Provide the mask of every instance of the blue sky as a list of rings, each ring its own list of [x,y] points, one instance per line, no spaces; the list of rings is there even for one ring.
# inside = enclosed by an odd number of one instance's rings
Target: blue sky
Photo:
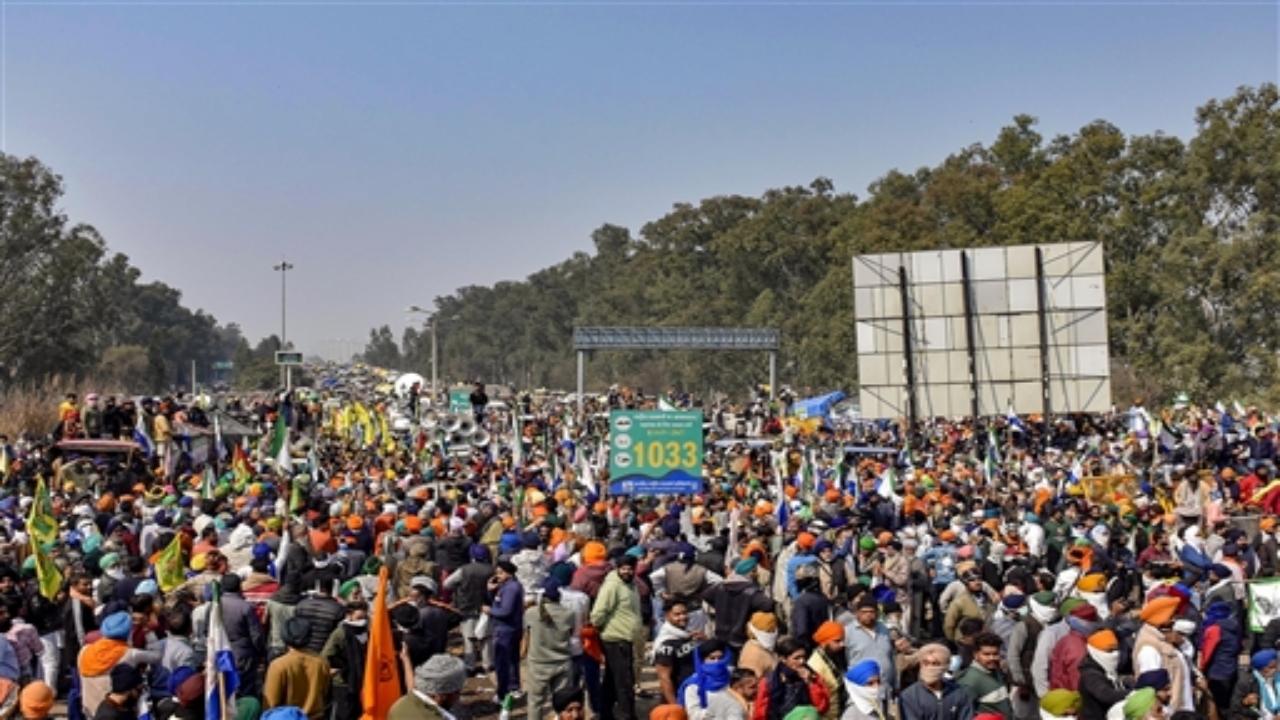
[[[1187,137],[1197,104],[1278,77],[1278,15],[1275,3],[908,4],[348,4],[338,5],[14,3],[4,8],[5,152],[40,157],[66,180],[65,209],[74,220],[89,222],[151,277],[181,288],[188,304],[240,323],[252,340],[279,329],[279,284],[271,267],[284,253],[297,268],[290,275],[290,337],[308,351],[332,356],[379,324],[405,325],[404,308],[466,285],[516,279],[589,247],[589,232],[606,221],[638,228],[677,202],[832,178],[839,189],[859,193],[890,168],[915,169],[973,142],[987,142],[1017,112],[1037,115],[1044,135],[1073,131],[1094,118],[1108,119],[1130,135],[1160,131]]]

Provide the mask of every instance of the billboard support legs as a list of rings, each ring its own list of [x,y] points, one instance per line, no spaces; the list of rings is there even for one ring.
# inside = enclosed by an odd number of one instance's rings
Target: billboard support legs
[[[580,349],[577,353],[577,412],[580,424],[584,418],[585,406],[584,390],[585,382],[585,351]]]
[[[962,286],[965,323],[966,345],[969,375],[971,416],[977,418],[979,413],[978,363],[976,357],[976,347],[974,325],[975,321],[969,259],[965,251],[960,252]]]
[[[1044,431],[1042,435],[1042,441],[1046,449],[1050,441],[1052,416],[1050,370],[1047,308],[1048,302],[1042,250],[1038,245],[1035,250],[1037,293],[1037,310],[1039,330],[1039,340],[1042,404]]]
[[[910,299],[907,276],[905,267],[899,266],[898,271],[899,289],[903,312],[904,358],[904,363],[908,405],[908,433],[913,432],[917,421],[917,408],[916,387],[914,365],[914,347],[911,324]]]

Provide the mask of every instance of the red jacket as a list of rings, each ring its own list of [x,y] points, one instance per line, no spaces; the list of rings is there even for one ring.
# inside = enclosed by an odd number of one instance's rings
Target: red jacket
[[[1052,652],[1049,669],[1049,681],[1050,689],[1066,689],[1074,692],[1078,691],[1080,677],[1079,666],[1087,654],[1087,642],[1085,637],[1073,629],[1055,645]]]

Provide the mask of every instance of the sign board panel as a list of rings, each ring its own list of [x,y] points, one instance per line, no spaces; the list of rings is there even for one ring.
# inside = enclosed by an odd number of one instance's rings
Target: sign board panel
[[[217,371],[233,370],[234,366],[234,362],[229,360],[217,361],[211,363],[211,369]]]
[[[277,351],[275,354],[275,361],[277,365],[286,366],[299,366],[303,364],[303,353],[291,351]]]
[[[449,412],[457,414],[467,413],[471,413],[473,410],[470,399],[470,390],[467,388],[454,388],[449,391]]]
[[[646,495],[691,494],[702,492],[703,418],[701,411],[639,411],[615,410],[610,412],[610,493],[618,495]]]
[[[1018,414],[1043,413],[1040,335],[1040,294],[1036,257],[1037,247],[1042,255],[1050,409],[1054,412],[1104,412],[1111,406],[1103,246],[1097,241],[864,255],[853,258],[855,325],[862,416],[869,419],[896,418],[908,416],[907,351],[909,347],[919,417],[953,417],[971,414],[975,385],[979,415],[1003,415],[1011,408]],[[963,272],[966,261],[969,269],[967,286]],[[906,277],[905,305],[901,278]],[[970,353],[975,367],[970,374]]]

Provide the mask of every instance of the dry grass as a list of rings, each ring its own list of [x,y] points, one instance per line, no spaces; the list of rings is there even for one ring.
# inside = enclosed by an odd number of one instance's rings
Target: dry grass
[[[38,437],[50,434],[58,422],[57,407],[68,392],[76,392],[81,399],[90,392],[104,393],[100,385],[90,378],[77,378],[69,376],[51,376],[42,381],[13,386],[0,392],[0,433],[12,438],[28,433]]]

